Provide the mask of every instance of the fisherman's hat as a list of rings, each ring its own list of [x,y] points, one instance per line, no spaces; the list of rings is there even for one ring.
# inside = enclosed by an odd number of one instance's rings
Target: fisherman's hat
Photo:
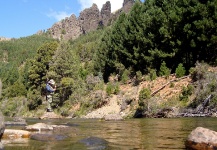
[[[55,82],[52,78],[51,81],[50,79],[48,83],[52,84],[53,86],[55,83]]]

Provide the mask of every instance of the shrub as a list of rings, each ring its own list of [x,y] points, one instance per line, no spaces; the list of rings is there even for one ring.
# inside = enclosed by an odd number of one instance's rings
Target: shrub
[[[141,71],[137,71],[136,74],[136,76],[135,83],[133,84],[138,85],[142,80],[142,75]]]
[[[157,77],[156,70],[155,69],[151,69],[150,72],[150,78],[152,81],[156,79]]]
[[[180,63],[176,69],[175,71],[176,75],[176,77],[178,77],[179,78],[184,76],[186,72],[185,68],[184,68],[182,63]]]
[[[190,71],[191,71],[191,77],[194,83],[195,82],[199,80],[205,79],[208,68],[208,65],[204,63],[198,63],[197,61],[196,66],[193,70],[192,67]]]
[[[29,110],[33,110],[37,108],[38,106],[42,104],[42,96],[41,96],[39,91],[37,90],[31,90],[33,91],[29,91],[27,94],[28,104]]]
[[[182,92],[179,98],[180,98],[180,101],[184,101],[187,102],[189,97],[189,96],[193,94],[194,88],[192,85],[188,85],[187,87],[183,87]]]
[[[120,89],[119,85],[120,84],[116,83],[109,82],[106,88],[106,92],[108,95],[115,94],[119,93]]]
[[[148,101],[151,96],[151,90],[147,88],[143,88],[139,93],[139,102],[138,100],[139,104],[139,109],[142,110],[148,110],[149,101]]]
[[[159,76],[164,76],[168,77],[169,76],[171,71],[170,70],[166,65],[165,61],[164,60],[161,64],[159,72]]]
[[[130,71],[126,69],[125,69],[121,77],[121,81],[122,83],[126,83],[130,78]]]

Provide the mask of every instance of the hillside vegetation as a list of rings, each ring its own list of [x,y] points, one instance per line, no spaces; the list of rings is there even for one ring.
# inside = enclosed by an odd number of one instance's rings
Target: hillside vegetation
[[[80,116],[98,108],[108,103],[108,97],[121,94],[123,85],[131,85],[135,87],[147,81],[156,81],[151,84],[157,84],[159,77],[170,79],[170,74],[175,74],[176,78],[181,78],[187,75],[191,76],[193,82],[184,85],[176,95],[172,97],[167,97],[166,101],[173,99],[176,103],[170,103],[169,107],[183,108],[191,107],[196,108],[205,98],[211,94],[213,99],[209,109],[216,109],[216,75],[215,71],[206,72],[210,66],[215,66],[217,55],[216,51],[217,45],[217,0],[210,0],[206,1],[198,0],[177,0],[169,1],[147,0],[143,3],[137,0],[131,10],[128,14],[122,13],[119,17],[112,25],[105,27],[101,27],[97,30],[81,36],[75,40],[59,41],[49,38],[46,34],[42,35],[35,35],[23,38],[0,42],[0,79],[3,86],[0,86],[1,109],[5,115],[12,116],[19,115],[26,116],[39,115],[45,111],[45,85],[48,79],[53,78],[57,83],[57,90],[55,96],[55,101],[52,106],[56,112],[66,116]],[[149,86],[139,89],[134,95],[138,98],[132,103],[131,97],[122,100],[136,111],[130,115],[141,114],[146,115],[168,106],[168,102],[166,105],[158,105],[162,98],[154,95],[153,85],[149,84]],[[155,103],[150,105],[149,101],[154,98]],[[169,85],[172,87],[177,87],[172,81]],[[150,109],[155,106],[158,109]]]

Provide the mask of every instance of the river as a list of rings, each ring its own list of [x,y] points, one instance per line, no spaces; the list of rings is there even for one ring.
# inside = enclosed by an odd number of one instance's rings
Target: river
[[[159,118],[153,119],[132,119],[121,121],[102,121],[94,119],[74,119],[52,120],[41,120],[28,118],[30,119],[26,119],[28,124],[33,124],[39,122],[43,122],[49,124],[55,124],[59,125],[66,124],[71,126],[67,131],[60,132],[57,134],[67,136],[63,140],[55,141],[39,141],[28,139],[26,142],[20,143],[5,144],[4,146],[5,150],[21,150],[25,149],[32,150],[84,150],[88,149],[95,150],[99,150],[103,149],[110,150],[164,150],[176,149],[178,150],[185,149],[184,143],[187,137],[192,130],[199,126],[207,128],[213,130],[217,131],[217,118],[182,118],[160,119]],[[89,137],[96,137],[106,141],[106,143],[100,143],[100,146],[91,147],[91,145],[85,144],[81,142],[83,138],[84,139]]]

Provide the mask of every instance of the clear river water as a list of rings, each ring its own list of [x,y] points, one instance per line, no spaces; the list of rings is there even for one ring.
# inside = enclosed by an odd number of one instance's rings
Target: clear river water
[[[145,119],[147,118],[139,119],[132,119],[120,121],[102,121],[95,119],[74,119],[52,120],[42,120],[34,119],[28,118],[30,119],[26,119],[27,124],[34,124],[39,122],[43,122],[48,124],[65,125],[71,126],[65,131],[60,131],[55,134],[65,138],[60,138],[61,140],[44,141],[28,139],[24,142],[16,142],[4,145],[4,150],[21,150],[25,149],[32,150],[96,150],[167,150],[176,149],[178,150],[185,149],[184,143],[191,131],[197,127],[204,127],[213,130],[217,131],[217,118],[184,118],[158,119],[160,118],[152,119]],[[85,142],[89,137],[90,139]]]

